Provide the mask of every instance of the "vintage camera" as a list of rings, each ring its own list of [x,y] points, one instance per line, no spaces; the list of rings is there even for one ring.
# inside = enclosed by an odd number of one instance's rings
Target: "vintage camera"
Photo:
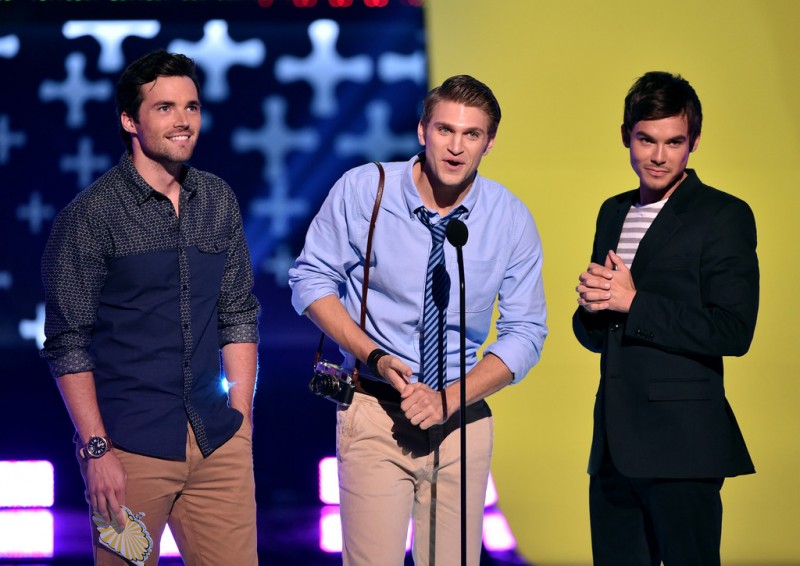
[[[334,402],[339,403],[346,407],[351,404],[355,390],[355,384],[351,374],[339,366],[323,360],[316,363],[314,374],[309,383],[309,389],[316,395],[321,396]]]

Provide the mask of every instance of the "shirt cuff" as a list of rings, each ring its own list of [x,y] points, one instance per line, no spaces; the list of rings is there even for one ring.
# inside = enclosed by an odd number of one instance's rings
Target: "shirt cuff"
[[[241,325],[233,326],[220,329],[219,333],[220,347],[224,346],[231,343],[259,343],[258,324],[243,324]]]
[[[528,373],[539,360],[539,354],[530,342],[526,342],[524,345],[516,341],[510,343],[506,340],[496,342],[490,345],[485,348],[484,355],[491,354],[497,356],[508,368],[512,373],[513,377],[512,384],[520,382]]]
[[[84,372],[93,371],[95,367],[93,361],[87,351],[83,350],[70,350],[65,354],[56,358],[48,360],[51,375],[55,378],[68,374],[74,374]]]

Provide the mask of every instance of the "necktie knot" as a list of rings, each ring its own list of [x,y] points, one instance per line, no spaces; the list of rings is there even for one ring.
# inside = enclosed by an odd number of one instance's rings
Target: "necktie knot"
[[[434,243],[443,243],[445,237],[447,224],[451,219],[458,218],[467,211],[463,206],[459,206],[442,218],[436,223],[431,223],[430,215],[425,207],[419,207],[415,212],[418,218],[431,232]]]

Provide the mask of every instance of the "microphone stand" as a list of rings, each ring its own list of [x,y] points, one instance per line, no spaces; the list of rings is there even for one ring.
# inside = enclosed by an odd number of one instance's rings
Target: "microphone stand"
[[[461,562],[462,566],[466,566],[467,554],[467,531],[466,527],[467,505],[466,458],[467,453],[466,434],[466,362],[465,353],[466,347],[465,292],[465,281],[463,257],[463,246],[468,238],[468,231],[465,224],[457,218],[449,221],[446,230],[446,235],[449,242],[456,248],[459,278],[460,321],[459,325],[460,345],[460,378],[459,382],[460,388],[460,441],[461,459],[460,463],[461,481]]]
[[[466,566],[466,513],[467,501],[466,466],[466,420],[465,416],[466,406],[466,372],[465,349],[466,345],[465,332],[465,285],[462,246],[456,247],[459,272],[460,327],[460,405],[461,477],[461,560],[462,566]]]

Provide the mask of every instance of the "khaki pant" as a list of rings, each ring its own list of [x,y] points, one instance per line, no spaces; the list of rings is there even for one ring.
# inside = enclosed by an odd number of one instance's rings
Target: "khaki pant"
[[[339,468],[340,503],[343,537],[343,561],[346,566],[403,565],[409,519],[413,516],[414,536],[413,553],[416,566],[447,566],[460,564],[461,536],[460,431],[457,427],[447,435],[445,426],[424,431],[409,423],[397,404],[382,401],[357,392],[351,405],[337,412],[337,453]],[[481,552],[483,512],[493,441],[493,418],[487,417],[467,424],[467,564],[478,566]]]
[[[248,425],[244,424],[234,436],[205,459],[202,455],[190,426],[187,438],[186,461],[173,461],[139,455],[113,448],[126,471],[127,481],[125,505],[135,513],[144,513],[142,519],[153,540],[154,550],[145,564],[155,566],[158,561],[160,542],[166,523],[168,524],[185,563],[190,566],[257,565],[256,504],[252,452],[252,432]],[[128,563],[98,543],[98,534],[92,523],[95,564],[105,566],[120,566]]]

